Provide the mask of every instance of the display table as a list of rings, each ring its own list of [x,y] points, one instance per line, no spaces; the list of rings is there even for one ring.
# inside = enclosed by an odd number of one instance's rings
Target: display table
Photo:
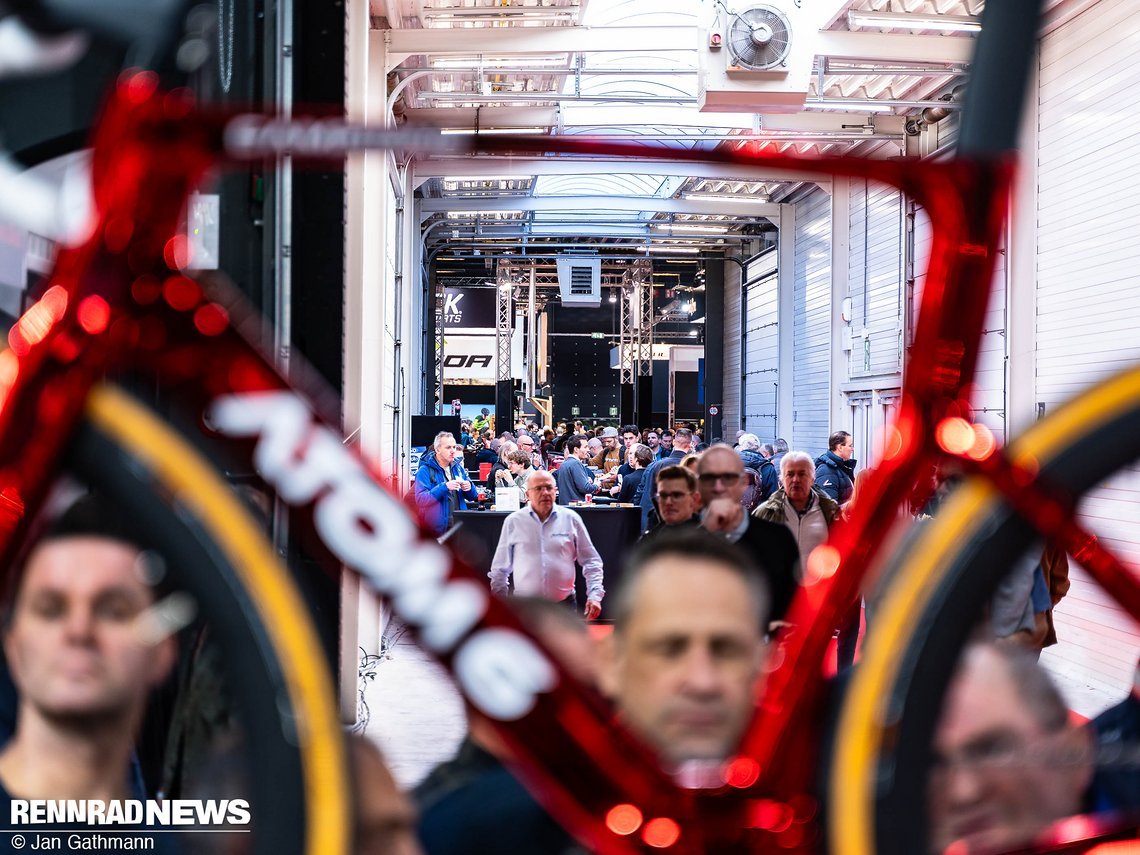
[[[571,509],[579,513],[594,545],[603,561],[604,584],[607,591],[612,593],[616,589],[626,555],[638,538],[640,522],[640,509],[635,507],[595,506],[577,506]],[[461,524],[453,544],[466,561],[479,573],[489,573],[491,561],[498,543],[504,520],[509,512],[495,511],[461,510],[454,513],[454,522]],[[578,567],[576,589],[579,602],[584,606],[584,580]],[[607,618],[604,601],[601,619]]]

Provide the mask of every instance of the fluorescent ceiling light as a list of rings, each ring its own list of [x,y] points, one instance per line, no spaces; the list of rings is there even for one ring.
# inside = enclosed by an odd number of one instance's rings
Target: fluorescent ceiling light
[[[513,217],[524,212],[516,211],[490,210],[473,210],[471,211],[450,211],[446,213],[448,218],[486,216],[496,217]]]
[[[580,7],[576,5],[563,7],[533,7],[529,8],[513,7],[455,7],[444,10],[424,10],[423,15],[425,19],[443,20],[523,18],[530,20],[554,20],[577,15],[580,11]]]
[[[700,250],[696,247],[664,245],[651,245],[642,248],[647,252],[686,254],[697,254]]]
[[[727,234],[729,230],[727,227],[684,223],[651,223],[652,227],[661,230],[699,233],[714,234]]]
[[[524,176],[518,175],[512,176],[500,175],[498,176],[446,176],[441,179],[445,182],[456,183],[497,182],[519,180],[531,181],[532,176]]]
[[[979,32],[982,24],[979,19],[971,16],[931,15],[850,10],[848,14],[849,28],[887,28],[906,29],[939,32]]]
[[[883,103],[877,103],[872,99],[847,100],[841,99],[809,99],[805,100],[805,107],[833,111],[839,111],[855,113],[887,113],[892,111],[892,105]]]
[[[566,68],[570,64],[566,54],[555,56],[528,56],[524,59],[505,57],[480,57],[476,55],[461,57],[431,58],[431,68],[445,70],[470,71],[481,69],[532,67],[539,67]]]
[[[444,135],[464,135],[485,134],[489,135],[518,134],[545,134],[549,131],[549,127],[545,126],[541,127],[505,128],[444,128],[439,131]]]
[[[706,194],[695,192],[686,192],[682,194],[682,199],[697,201],[716,201],[737,203],[766,204],[770,204],[770,197],[766,194],[747,195],[717,194]]]

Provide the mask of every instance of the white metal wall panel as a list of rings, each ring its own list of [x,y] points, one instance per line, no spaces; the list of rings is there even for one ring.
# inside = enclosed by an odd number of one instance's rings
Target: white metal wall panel
[[[1140,112],[1140,66],[1135,61],[1135,46],[1140,37],[1140,21],[1133,4],[1102,1],[1042,39],[1039,65],[1037,255],[1035,396],[1046,415],[1079,390],[1140,358],[1140,243],[1136,239],[1140,213],[1140,158],[1134,141],[1135,118]],[[1140,630],[1078,569],[1070,593],[1055,612],[1060,644],[1049,651],[1048,664],[1063,673],[1081,675],[1078,682],[1098,691],[1100,708],[1126,695],[1140,647]],[[1140,565],[1140,472],[1134,468],[1121,472],[1084,499],[1081,520],[1135,567]]]
[[[765,443],[776,439],[777,410],[777,385],[779,381],[778,298],[777,251],[773,248],[750,262],[746,272],[748,281],[744,289],[744,372],[743,429],[755,434]]]
[[[724,274],[724,334],[723,352],[722,431],[723,437],[730,440],[741,429],[742,347],[742,271],[739,265],[726,262]]]
[[[869,184],[861,180],[852,180],[850,190],[849,272],[847,293],[851,303],[850,329],[852,346],[848,357],[848,377],[853,380],[861,377],[899,373],[901,369],[901,331],[903,288],[903,250],[902,193],[896,189],[883,184]]]
[[[998,255],[980,342],[972,399],[975,419],[990,428],[1000,440],[1006,440],[1007,372],[1006,360],[1007,348],[1007,256],[1004,241]]]
[[[975,408],[975,418],[993,431],[1003,442],[1008,439],[1006,427],[1007,391],[1006,387],[1007,369],[1006,361],[1007,345],[1007,255],[1003,245],[997,260],[979,347],[979,355],[972,398]],[[914,284],[911,313],[907,322],[912,338],[926,281],[932,244],[932,225],[928,216],[921,207],[917,207],[913,225],[912,243]],[[904,304],[906,300],[904,280],[902,293]]]
[[[791,442],[793,447],[815,455],[826,451],[829,432],[829,400],[831,329],[831,197],[826,191],[817,190],[796,204],[795,221],[794,313],[792,383],[793,417]],[[788,377],[781,377],[781,382],[788,382]]]

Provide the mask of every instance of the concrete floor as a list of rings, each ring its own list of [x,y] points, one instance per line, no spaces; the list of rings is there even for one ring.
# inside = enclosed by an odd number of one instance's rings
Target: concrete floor
[[[389,650],[389,657],[378,663],[375,678],[365,690],[365,699],[372,715],[365,733],[379,745],[396,780],[404,788],[414,787],[438,764],[453,756],[466,730],[466,721],[462,701],[449,676],[431,657],[421,651],[399,627],[389,626],[388,637],[396,640]]]
[[[387,658],[377,664],[375,678],[365,691],[365,700],[372,714],[366,732],[381,748],[398,783],[406,789],[415,786],[438,764],[453,756],[463,736],[466,726],[462,702],[448,674],[396,627],[388,627],[389,638],[396,639]],[[1071,708],[1083,717],[1092,717],[1125,697],[1128,686],[1112,691],[1083,677],[1060,653],[1059,646],[1045,651],[1041,661],[1053,676]]]

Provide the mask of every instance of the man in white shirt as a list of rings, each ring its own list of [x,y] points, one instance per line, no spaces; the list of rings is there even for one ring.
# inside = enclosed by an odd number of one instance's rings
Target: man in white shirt
[[[604,595],[602,562],[579,515],[569,507],[555,505],[555,479],[549,472],[538,470],[529,477],[526,490],[529,506],[511,513],[504,522],[489,574],[492,592],[502,595],[508,594],[508,578],[513,575],[515,592],[520,595],[541,597],[574,605],[575,600],[575,561],[582,566],[587,590],[587,601],[584,614],[588,620],[599,616]]]

